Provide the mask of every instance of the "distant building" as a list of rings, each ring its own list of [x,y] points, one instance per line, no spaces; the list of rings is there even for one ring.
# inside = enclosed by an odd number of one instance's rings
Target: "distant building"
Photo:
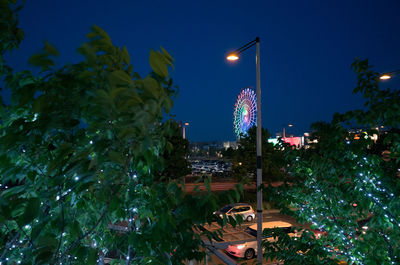
[[[236,141],[226,141],[228,142],[223,142],[223,146],[226,151],[228,148],[237,149],[238,147],[238,145]]]
[[[286,143],[287,143],[292,146],[297,146],[295,147],[300,148],[304,146],[304,136],[300,136],[302,137],[286,137],[281,139]],[[278,144],[280,136],[279,138],[272,138],[268,139],[268,142],[274,144],[274,145]]]

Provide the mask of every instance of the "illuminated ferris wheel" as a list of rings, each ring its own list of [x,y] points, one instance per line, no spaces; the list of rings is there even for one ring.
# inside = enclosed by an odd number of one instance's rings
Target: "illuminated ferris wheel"
[[[256,104],[256,94],[251,88],[247,88],[242,90],[238,96],[236,101],[234,110],[233,119],[234,130],[235,134],[238,139],[240,138],[241,134],[246,135],[249,128],[250,128],[256,124],[257,107]]]

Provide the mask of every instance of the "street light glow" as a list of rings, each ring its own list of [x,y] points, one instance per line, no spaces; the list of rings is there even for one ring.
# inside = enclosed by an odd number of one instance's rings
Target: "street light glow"
[[[239,59],[239,56],[237,54],[233,53],[230,54],[225,58],[230,61],[235,61]]]
[[[379,77],[381,80],[386,80],[391,78],[391,75],[387,74],[384,74]]]

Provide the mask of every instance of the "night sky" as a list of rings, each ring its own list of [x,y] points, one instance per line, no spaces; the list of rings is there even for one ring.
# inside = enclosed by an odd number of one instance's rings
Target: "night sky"
[[[29,56],[43,47],[43,39],[48,41],[60,50],[59,64],[79,62],[82,58],[76,52],[93,24],[100,26],[110,35],[114,45],[127,46],[135,70],[144,76],[151,70],[148,61],[149,49],[163,47],[175,58],[175,69],[170,73],[180,89],[173,110],[176,119],[191,123],[186,132],[190,141],[235,140],[232,123],[234,102],[241,89],[247,87],[256,87],[255,61],[255,46],[246,51],[237,63],[227,63],[225,57],[228,51],[236,49],[259,36],[261,40],[262,123],[273,135],[282,130],[283,125],[290,123],[294,125],[286,131],[299,135],[309,130],[310,124],[316,121],[330,121],[334,112],[343,112],[363,106],[362,96],[351,94],[356,84],[356,77],[350,66],[356,57],[368,58],[377,71],[384,72],[400,69],[400,1],[366,1],[266,1],[142,1],[76,0],[60,1],[28,0],[20,15],[20,24],[26,35],[20,49],[9,54],[6,58],[17,70],[26,69]],[[384,83],[385,86],[399,87],[400,77]]]

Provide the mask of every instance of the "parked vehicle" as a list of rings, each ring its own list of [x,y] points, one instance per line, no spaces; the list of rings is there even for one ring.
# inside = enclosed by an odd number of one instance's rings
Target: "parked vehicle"
[[[254,236],[254,240],[243,243],[233,245],[229,245],[226,252],[236,257],[247,259],[253,259],[257,254],[257,243],[256,239],[257,235],[257,224],[255,224],[245,229],[245,232],[253,236]],[[292,231],[292,224],[282,221],[273,221],[269,222],[263,222],[262,227],[263,230],[267,228],[283,228],[285,232],[287,232],[290,236],[294,236],[297,234]],[[271,240],[269,241],[276,240],[272,237],[264,237],[263,240]]]
[[[255,213],[251,205],[250,205],[246,203],[236,203],[238,204],[231,205],[227,205],[223,207],[218,211],[213,213],[219,216],[222,218],[225,213],[227,217],[229,216],[236,217],[234,216],[241,215],[243,219],[244,220],[249,222],[252,221],[255,217]]]

